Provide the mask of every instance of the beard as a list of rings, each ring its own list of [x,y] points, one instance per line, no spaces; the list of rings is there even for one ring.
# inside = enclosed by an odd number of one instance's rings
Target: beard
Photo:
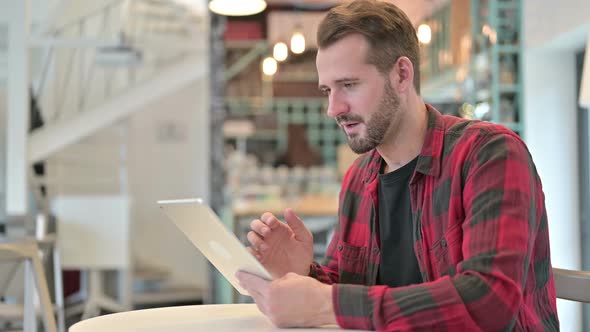
[[[338,123],[344,121],[364,123],[366,127],[366,135],[355,134],[347,135],[348,139],[348,144],[352,151],[358,154],[362,154],[374,149],[381,144],[394,123],[399,116],[399,104],[400,106],[399,96],[395,93],[391,87],[390,81],[387,79],[384,88],[384,94],[379,104],[376,112],[369,117],[368,121],[365,122],[363,118],[359,116],[350,114],[345,114],[340,116],[336,119]]]

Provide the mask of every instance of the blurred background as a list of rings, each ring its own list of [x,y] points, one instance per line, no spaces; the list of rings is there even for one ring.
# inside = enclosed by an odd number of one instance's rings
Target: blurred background
[[[7,241],[29,239],[39,246],[55,314],[62,329],[81,319],[123,310],[185,304],[245,302],[161,212],[155,202],[162,199],[202,197],[242,241],[251,219],[268,210],[282,215],[285,207],[295,208],[315,235],[317,260],[321,259],[336,220],[340,180],[355,156],[346,145],[346,138],[333,120],[324,115],[327,101],[318,90],[315,63],[317,27],[325,12],[341,0],[4,0],[0,2],[0,236]],[[553,266],[590,271],[590,187],[588,111],[590,96],[590,60],[584,60],[590,29],[590,2],[578,0],[549,1],[545,0],[390,0],[406,12],[416,28],[421,47],[422,96],[443,113],[504,124],[525,139],[543,181],[549,221]],[[28,271],[18,262],[0,264],[0,328],[20,330]],[[590,307],[559,299],[560,320],[564,331],[590,331]]]

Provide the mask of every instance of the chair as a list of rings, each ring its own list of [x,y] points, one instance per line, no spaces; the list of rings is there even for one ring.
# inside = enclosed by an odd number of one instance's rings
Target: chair
[[[586,303],[590,303],[590,271],[582,271],[554,268],[553,268],[557,297],[563,299]]]
[[[36,288],[41,308],[41,314],[46,332],[57,332],[56,322],[53,311],[53,306],[50,299],[47,282],[41,261],[39,257],[39,249],[36,242],[32,240],[20,240],[18,241],[12,241],[0,242],[0,263],[20,261],[25,261],[25,298],[23,326],[25,332],[29,332],[36,331],[35,292],[33,288]],[[19,315],[20,310],[7,306],[3,306],[8,316],[14,316]]]
[[[101,311],[115,312],[126,311],[132,309],[132,293],[130,245],[130,223],[129,219],[130,201],[127,195],[61,195],[53,198],[51,205],[58,224],[58,244],[60,248],[62,267],[66,269],[82,270],[81,292],[71,297],[67,301],[78,303],[67,307],[66,316],[82,314],[82,320],[100,315]],[[119,291],[119,300],[107,295],[103,287],[103,272],[109,270],[116,270],[122,273],[121,277],[122,281]]]

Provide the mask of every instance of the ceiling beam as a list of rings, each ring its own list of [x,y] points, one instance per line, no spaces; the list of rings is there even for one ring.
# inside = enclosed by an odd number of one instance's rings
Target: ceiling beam
[[[28,160],[30,164],[43,160],[69,145],[74,143],[119,120],[129,116],[133,113],[140,110],[156,101],[205,76],[208,69],[197,56],[169,67],[161,72],[154,78],[146,82],[130,88],[126,93],[110,99],[96,108],[81,112],[73,117],[62,120],[56,123],[52,123],[32,132],[29,138]]]
[[[225,76],[225,80],[228,81],[238,74],[254,61],[260,58],[264,54],[268,51],[268,43],[265,41],[261,41],[254,45],[250,50],[234,63],[226,70]]]

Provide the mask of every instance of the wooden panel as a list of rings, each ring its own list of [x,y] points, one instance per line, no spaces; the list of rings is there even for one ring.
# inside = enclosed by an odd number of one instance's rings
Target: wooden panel
[[[455,65],[463,64],[469,62],[469,51],[470,53],[469,43],[471,36],[470,30],[471,28],[470,10],[471,6],[470,4],[471,0],[453,0],[451,4],[450,22],[452,22],[450,29],[450,47],[452,54],[452,64]]]
[[[224,35],[224,41],[249,40],[259,40],[264,38],[263,25],[259,22],[253,21],[228,20],[226,25],[226,29]]]
[[[276,97],[323,97],[323,94],[319,90],[316,82],[273,82],[273,95]]]

